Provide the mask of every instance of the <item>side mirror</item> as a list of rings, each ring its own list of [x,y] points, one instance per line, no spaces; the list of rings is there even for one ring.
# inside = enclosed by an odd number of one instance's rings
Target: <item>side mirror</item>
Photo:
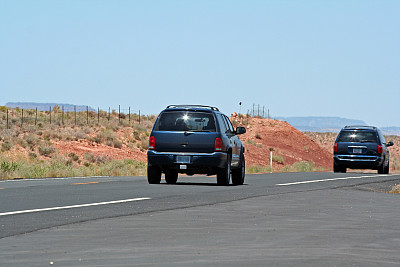
[[[235,133],[237,135],[246,133],[246,128],[244,127],[237,127]]]
[[[395,145],[392,143],[394,142],[388,142],[386,145],[387,147]]]

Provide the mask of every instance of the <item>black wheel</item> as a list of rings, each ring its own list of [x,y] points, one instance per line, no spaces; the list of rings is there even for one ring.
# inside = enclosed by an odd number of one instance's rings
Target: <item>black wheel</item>
[[[241,157],[240,167],[237,169],[232,170],[232,184],[235,185],[242,185],[244,184],[245,174],[245,158],[243,154]]]
[[[171,184],[176,184],[178,177],[178,172],[176,171],[166,171],[165,174],[165,179],[166,183]]]
[[[378,174],[387,174],[389,171],[389,162],[386,166],[385,161],[385,159],[382,164],[378,169]]]
[[[343,167],[337,166],[335,163],[333,167],[335,173],[346,173],[346,167]]]
[[[226,166],[225,168],[222,168],[217,171],[217,184],[220,185],[225,186],[229,185],[230,180],[231,166],[231,155],[228,154],[228,156]]]
[[[389,174],[389,161],[385,169],[385,174]]]
[[[151,184],[159,184],[161,180],[161,169],[155,166],[148,166],[147,171],[148,183]]]

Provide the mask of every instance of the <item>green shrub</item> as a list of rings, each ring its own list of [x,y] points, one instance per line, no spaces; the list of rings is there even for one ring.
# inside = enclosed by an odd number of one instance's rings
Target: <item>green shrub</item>
[[[315,169],[314,168],[315,165],[313,161],[308,161],[310,162],[304,161],[298,161],[300,162],[295,162],[292,166],[295,172],[311,172]]]
[[[11,150],[12,146],[10,142],[8,141],[4,141],[1,145],[1,149],[4,153],[4,151],[8,151]]]
[[[55,152],[55,148],[51,146],[47,145],[43,145],[45,146],[39,146],[38,149],[40,155],[44,156],[49,157]]]
[[[146,139],[145,139],[141,140],[141,141],[137,143],[137,147],[143,152],[143,151],[147,150],[148,146],[148,140]]]
[[[4,172],[13,172],[19,168],[19,164],[14,162],[4,161],[2,161],[0,167],[1,171]]]
[[[36,159],[37,158],[37,154],[32,152],[31,153],[30,151],[28,155],[30,159]]]
[[[245,142],[248,144],[252,145],[256,145],[256,142],[253,140],[249,139]]]
[[[284,158],[282,156],[274,155],[272,157],[272,161],[277,163],[280,164],[284,164]]]
[[[68,156],[71,160],[76,162],[79,161],[79,156],[72,152],[68,154]]]
[[[95,156],[94,154],[90,153],[85,153],[84,157],[89,163],[93,163],[98,164],[104,163],[111,160],[111,158],[107,155],[104,156],[98,155]]]
[[[264,166],[256,165],[252,165],[254,166],[250,166],[246,168],[246,173],[267,173],[271,172],[271,170],[270,166]]]
[[[140,133],[136,131],[134,131],[133,134],[135,139],[139,141],[141,138],[140,137]]]

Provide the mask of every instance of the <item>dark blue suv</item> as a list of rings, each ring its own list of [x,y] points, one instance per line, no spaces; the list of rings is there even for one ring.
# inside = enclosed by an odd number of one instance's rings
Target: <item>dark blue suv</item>
[[[217,184],[222,185],[228,185],[232,175],[232,184],[237,185],[243,185],[245,176],[245,159],[244,155],[245,149],[242,142],[237,135],[245,133],[246,129],[243,127],[239,127],[235,130],[227,116],[222,113],[215,107],[195,105],[170,105],[160,113],[154,125],[149,140],[148,155],[148,183],[153,184],[160,183],[162,173],[164,173],[166,182],[172,184],[176,183],[178,178],[178,173],[182,173],[190,175],[196,174],[217,175]]]
[[[345,126],[338,135],[334,144],[334,152],[333,154],[334,164],[333,168],[335,172],[346,172],[346,168],[357,169],[374,169],[378,171],[378,173],[385,174],[389,174],[389,160],[390,154],[387,147],[392,146],[392,142],[386,143],[385,139],[381,131],[377,127],[367,126]]]

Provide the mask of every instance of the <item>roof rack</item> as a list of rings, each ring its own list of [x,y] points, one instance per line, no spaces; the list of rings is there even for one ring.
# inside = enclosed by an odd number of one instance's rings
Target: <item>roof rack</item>
[[[215,107],[203,105],[168,105],[167,108],[207,108],[212,110],[219,111],[219,109]]]
[[[348,125],[344,127],[345,129],[350,128],[369,128],[376,129],[376,128],[375,126],[359,125]]]

